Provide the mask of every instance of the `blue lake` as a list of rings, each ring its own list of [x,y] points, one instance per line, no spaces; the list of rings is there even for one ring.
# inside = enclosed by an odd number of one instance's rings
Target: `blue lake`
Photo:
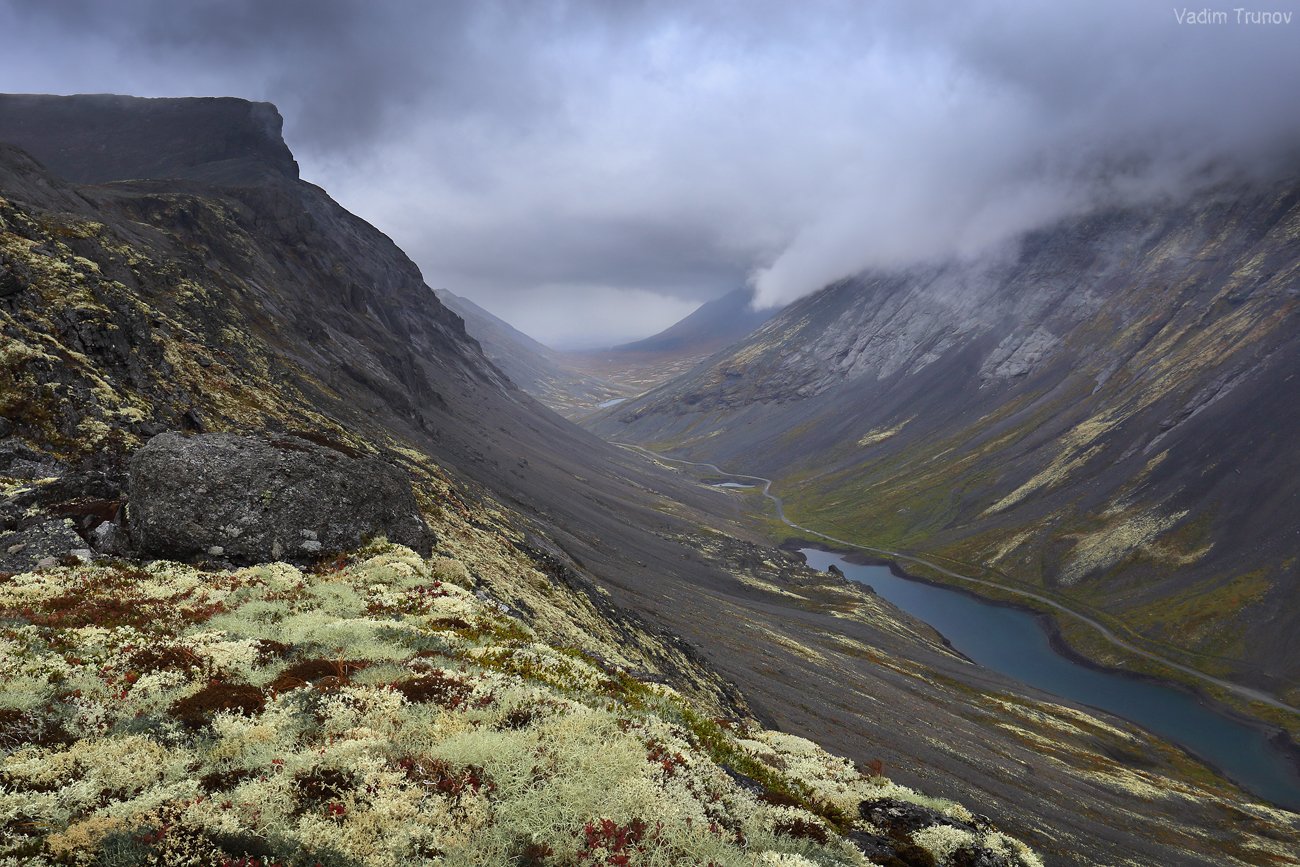
[[[1047,631],[1037,617],[1023,610],[986,602],[963,592],[895,576],[887,567],[856,565],[835,554],[810,547],[801,550],[811,566],[824,571],[834,564],[850,579],[870,585],[880,596],[934,627],[959,651],[981,665],[1058,696],[1121,716],[1179,745],[1210,764],[1257,797],[1292,810],[1300,811],[1300,773],[1288,756],[1259,729],[1203,704],[1188,692],[1156,682],[1088,667],[1061,655],[1052,648]]]

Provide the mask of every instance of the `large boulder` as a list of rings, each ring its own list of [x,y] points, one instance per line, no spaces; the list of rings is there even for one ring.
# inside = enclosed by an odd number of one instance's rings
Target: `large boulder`
[[[215,433],[187,436],[172,432],[156,435],[130,461],[128,515],[131,535],[140,553],[177,559],[206,554],[243,562],[308,559],[319,555],[352,549],[379,535],[427,554],[434,538],[419,513],[408,476],[378,457],[361,455],[343,446],[331,447],[290,435],[248,436]]]

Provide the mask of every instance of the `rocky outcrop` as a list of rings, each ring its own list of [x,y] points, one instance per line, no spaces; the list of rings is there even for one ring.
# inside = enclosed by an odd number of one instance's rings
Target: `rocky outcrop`
[[[143,554],[182,558],[205,554],[245,562],[305,559],[350,549],[378,536],[427,552],[432,540],[405,474],[380,459],[286,435],[265,437],[224,434],[183,435],[169,432],[153,438],[130,459],[129,514],[132,536]]]

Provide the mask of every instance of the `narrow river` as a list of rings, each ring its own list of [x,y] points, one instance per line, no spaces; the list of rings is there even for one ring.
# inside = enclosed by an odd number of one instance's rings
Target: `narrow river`
[[[1046,629],[1037,617],[1023,610],[987,602],[963,592],[894,575],[887,567],[852,564],[836,553],[806,547],[800,550],[812,567],[824,571],[834,564],[850,579],[869,585],[882,597],[939,630],[955,648],[979,664],[1056,695],[1121,716],[1185,748],[1258,797],[1292,810],[1300,810],[1300,774],[1288,755],[1258,728],[1203,705],[1193,694],[1153,681],[1089,667],[1061,655],[1052,647]]]

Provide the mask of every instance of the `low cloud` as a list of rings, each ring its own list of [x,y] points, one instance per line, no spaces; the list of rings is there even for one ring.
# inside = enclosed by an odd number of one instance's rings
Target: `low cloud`
[[[972,2],[651,3],[446,2],[434,4],[330,2],[26,2],[0,6],[0,30],[13,35],[1,64],[7,88],[51,92],[119,91],[145,95],[228,94],[275,101],[286,115],[286,134],[308,177],[395,237],[423,268],[430,283],[468,296],[545,341],[598,343],[642,335],[699,302],[751,281],[763,304],[782,304],[863,269],[900,267],[1000,247],[1024,231],[1112,200],[1170,195],[1235,174],[1294,171],[1300,139],[1293,85],[1300,80],[1299,24],[1182,26],[1168,4],[1114,0],[1072,3]]]

